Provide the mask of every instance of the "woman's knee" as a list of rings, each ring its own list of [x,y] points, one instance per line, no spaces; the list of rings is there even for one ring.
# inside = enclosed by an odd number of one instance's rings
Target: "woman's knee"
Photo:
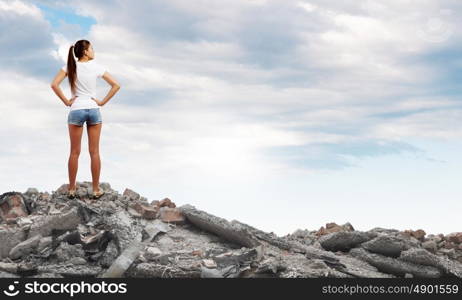
[[[99,156],[99,149],[89,149],[89,153],[91,157],[95,156]]]
[[[78,157],[80,154],[80,149],[74,149],[76,150],[71,150],[70,155],[71,156],[73,156]]]

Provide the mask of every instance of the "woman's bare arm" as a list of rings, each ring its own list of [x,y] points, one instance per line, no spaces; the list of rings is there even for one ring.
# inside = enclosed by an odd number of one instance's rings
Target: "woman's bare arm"
[[[101,102],[100,101],[101,106],[107,103],[115,94],[120,88],[120,84],[106,71],[103,75],[102,77],[110,86],[111,84],[111,89],[109,90],[107,94]]]
[[[60,69],[59,71],[53,80],[51,84],[51,87],[55,93],[63,102],[66,106],[69,106],[70,104],[70,100],[67,99],[63,93],[59,85],[60,85],[63,80],[67,75],[67,73]]]

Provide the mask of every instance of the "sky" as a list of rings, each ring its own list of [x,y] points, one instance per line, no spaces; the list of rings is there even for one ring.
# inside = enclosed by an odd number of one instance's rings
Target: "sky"
[[[30,186],[50,193],[68,182],[67,165],[70,147],[67,119],[69,110],[50,88],[51,81],[65,63],[70,46],[82,38],[92,42],[96,60],[120,83],[121,89],[101,110],[103,122],[100,144],[101,168],[100,182],[107,182],[121,194],[128,187],[152,201],[168,197],[179,206],[187,204],[230,221],[234,219],[281,236],[299,229],[316,230],[330,222],[351,223],[356,230],[367,230],[377,227],[405,230],[424,229],[427,234],[450,233],[462,230],[461,145],[462,130],[461,72],[462,62],[461,3],[455,0],[392,0],[386,1],[354,0],[263,0],[75,1],[40,1],[0,0],[0,78],[1,102],[0,193],[11,191],[25,192]],[[91,181],[87,136],[83,133],[77,181]],[[102,100],[111,87],[100,78],[97,84],[97,94]],[[66,96],[71,98],[67,77],[60,85]]]

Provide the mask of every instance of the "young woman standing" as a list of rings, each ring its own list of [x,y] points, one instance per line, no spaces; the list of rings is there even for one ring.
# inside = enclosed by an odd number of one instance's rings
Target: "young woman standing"
[[[67,122],[69,131],[71,148],[68,163],[69,185],[69,191],[68,196],[74,199],[76,190],[76,178],[78,166],[78,160],[81,148],[81,140],[83,129],[83,125],[86,121],[89,146],[89,151],[91,159],[91,166],[93,193],[93,198],[97,199],[103,195],[105,191],[100,191],[99,186],[99,179],[101,166],[101,162],[99,154],[99,144],[102,121],[100,107],[106,104],[120,88],[119,84],[107,71],[105,67],[94,61],[94,51],[92,45],[88,40],[78,40],[69,50],[67,64],[61,68],[51,84],[51,87],[56,94],[70,109]],[[102,78],[112,87],[102,101],[96,99],[96,82],[97,78]],[[65,97],[59,86],[66,76],[68,77],[72,95],[70,101]],[[73,56],[77,57],[77,62]]]

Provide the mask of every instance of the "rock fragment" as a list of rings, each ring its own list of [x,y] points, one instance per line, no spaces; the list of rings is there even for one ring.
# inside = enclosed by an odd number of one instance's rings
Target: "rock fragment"
[[[8,256],[12,259],[17,259],[19,258],[35,251],[42,237],[39,233],[38,235],[32,237],[18,244],[13,248],[11,250]]]

